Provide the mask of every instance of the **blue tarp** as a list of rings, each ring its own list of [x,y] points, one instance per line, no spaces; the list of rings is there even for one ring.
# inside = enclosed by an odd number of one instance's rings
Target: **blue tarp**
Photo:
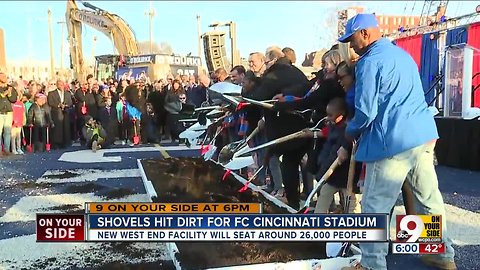
[[[430,90],[431,86],[435,83],[436,79],[435,77],[439,74],[439,57],[438,40],[437,38],[431,39],[430,37],[432,33],[427,33],[422,36],[422,42],[421,63],[420,74],[424,91],[426,93]],[[429,105],[435,96],[435,92],[433,89],[429,94],[425,96],[426,101]],[[432,34],[438,37],[438,32]]]

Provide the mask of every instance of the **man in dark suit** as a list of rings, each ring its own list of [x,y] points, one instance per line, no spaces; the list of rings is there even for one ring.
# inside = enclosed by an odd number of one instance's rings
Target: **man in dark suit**
[[[206,101],[206,88],[202,87],[196,83],[196,80],[195,75],[190,75],[188,84],[185,88],[187,100],[187,103],[194,105],[196,109],[197,108],[201,107],[201,104]]]
[[[47,97],[48,105],[50,106],[52,118],[55,126],[50,134],[50,139],[54,148],[64,148],[71,145],[70,124],[70,120],[68,114],[68,108],[72,107],[73,103],[72,98],[70,91],[66,91],[64,82],[60,80],[57,80],[56,85],[57,89],[49,92]]]

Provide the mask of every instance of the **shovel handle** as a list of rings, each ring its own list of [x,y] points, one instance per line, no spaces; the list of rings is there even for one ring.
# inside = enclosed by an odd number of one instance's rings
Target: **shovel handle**
[[[261,127],[257,126],[246,139],[245,142],[246,143],[247,143],[255,136],[260,132],[260,128]]]
[[[335,169],[339,166],[339,158],[337,157],[334,161],[321,178],[317,183],[313,190],[312,190],[307,198],[306,203],[308,202],[308,205],[314,195],[318,190],[323,183],[326,182],[333,173]]]
[[[251,176],[245,184],[245,186],[249,186],[247,185],[252,182],[257,176],[260,172],[261,171],[263,170],[264,166],[263,164],[261,167],[257,169],[255,173]]]
[[[33,128],[31,125],[29,128],[30,133],[29,131],[30,134],[29,135],[29,145],[32,145],[32,132]]]
[[[249,141],[256,135],[260,132],[260,128],[257,126],[245,140],[242,144],[239,145],[233,150],[236,151],[240,149],[245,148],[248,144]]]
[[[242,97],[244,100],[254,105],[260,106],[268,109],[272,109],[274,106],[273,104],[265,103],[265,101],[259,101],[248,98]],[[269,102],[268,100],[267,102]]]
[[[257,150],[268,147],[272,145],[278,144],[297,138],[301,136],[304,132],[305,131],[299,131],[292,134],[279,138],[250,149],[246,149],[246,147],[243,148],[238,151],[235,156],[239,157],[238,156],[246,154],[257,151]]]
[[[354,142],[353,143],[350,160],[349,165],[348,177],[347,186],[347,194],[351,196],[354,195],[353,192],[353,183],[355,172],[355,162],[354,158],[356,151],[357,147],[357,143],[355,142]]]

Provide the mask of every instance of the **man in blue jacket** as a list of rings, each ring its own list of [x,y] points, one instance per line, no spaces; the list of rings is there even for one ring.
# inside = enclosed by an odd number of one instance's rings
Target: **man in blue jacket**
[[[356,65],[355,117],[347,124],[346,137],[350,139],[359,138],[356,160],[366,163],[366,176],[363,196],[361,204],[363,213],[389,213],[398,198],[403,182],[407,179],[410,183],[417,202],[418,214],[437,214],[442,215],[443,234],[446,250],[444,254],[433,256],[423,256],[422,260],[425,264],[441,269],[456,269],[451,241],[446,235],[445,209],[443,199],[438,187],[438,181],[433,162],[434,147],[438,135],[433,115],[428,111],[417,66],[412,58],[403,50],[381,36],[377,20],[373,14],[358,14],[347,22],[345,34],[339,38],[339,42],[350,42],[350,46],[361,56]],[[385,256],[388,252],[388,243],[364,243],[359,245],[362,251],[361,265],[349,269],[387,269]],[[347,156],[345,149],[341,148],[338,153],[341,160],[345,160]]]

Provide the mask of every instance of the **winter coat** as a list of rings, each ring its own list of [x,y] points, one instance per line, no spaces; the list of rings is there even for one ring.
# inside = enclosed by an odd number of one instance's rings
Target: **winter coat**
[[[345,144],[345,133],[346,125],[345,121],[343,121],[334,125],[330,125],[329,128],[328,136],[326,140],[318,157],[319,168],[318,175],[319,175],[318,180],[325,173],[335,160],[337,157],[337,152],[340,147]],[[348,178],[348,174],[350,157],[341,164],[341,165],[336,168],[330,177],[327,182],[332,185],[339,188],[346,188]]]
[[[279,59],[269,68],[265,72],[262,76],[260,86],[245,94],[245,96],[259,101],[272,99],[276,94],[290,95],[298,97],[304,97],[308,81],[304,73],[290,63],[292,62],[285,57]],[[283,112],[279,112],[269,109],[264,109],[265,124],[266,136],[269,141],[288,135],[306,128],[307,124],[303,117],[289,113]],[[277,153],[282,153],[285,151],[292,151],[301,147],[306,143],[305,139],[295,139],[276,146],[274,149]]]
[[[17,99],[17,92],[12,86],[8,85],[5,87],[0,87],[0,113],[3,113],[12,112],[12,103],[15,103]],[[11,88],[11,92],[8,96],[7,93],[8,88]]]
[[[44,106],[40,106],[36,103],[34,103],[30,108],[29,113],[28,111],[27,125],[33,125],[39,127],[44,127],[48,125],[52,127],[54,126],[53,123],[49,108],[45,104]]]
[[[12,105],[13,115],[13,122],[12,127],[23,127],[26,123],[25,109],[24,104],[20,101],[18,101]]]

